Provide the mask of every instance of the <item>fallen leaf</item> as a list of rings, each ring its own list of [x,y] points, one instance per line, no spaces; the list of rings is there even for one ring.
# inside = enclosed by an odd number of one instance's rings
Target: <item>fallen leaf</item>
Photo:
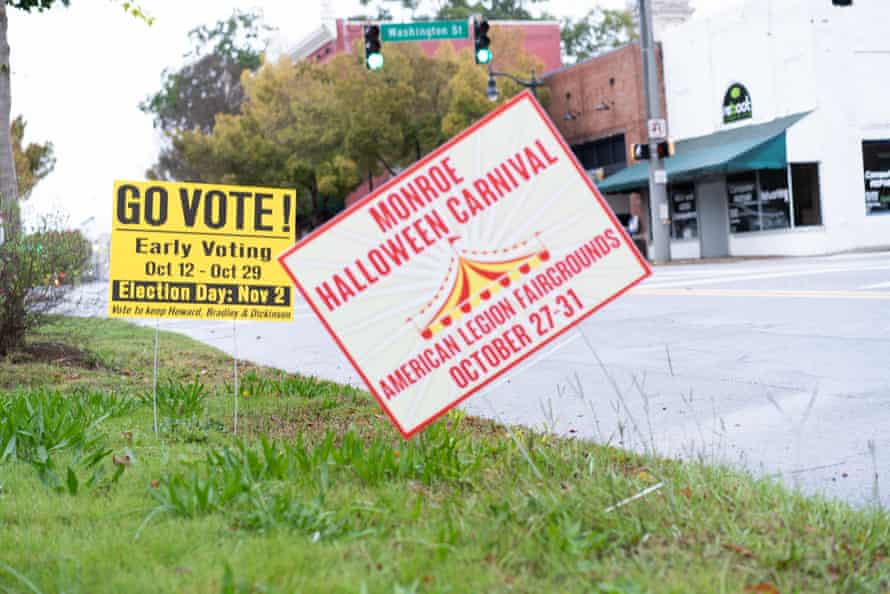
[[[748,586],[745,588],[745,592],[749,592],[753,594],[781,594],[777,587],[767,582],[763,582],[753,586]]]
[[[150,482],[150,487],[153,488],[157,488],[160,484],[160,480],[156,479]]]
[[[751,558],[755,555],[751,550],[739,545],[726,543],[728,544],[723,544],[723,548],[736,553],[747,558]],[[758,593],[760,591],[754,590]]]
[[[113,455],[113,464],[121,466],[128,466],[132,463],[129,455],[124,455],[120,456],[116,455]]]
[[[133,372],[131,370],[127,369],[123,369],[120,373],[125,376],[132,376]]]
[[[121,435],[128,443],[132,443],[133,437],[133,433],[129,431],[125,431],[121,433]]]
[[[689,499],[691,499],[693,494],[692,490],[688,487],[685,487],[681,489],[680,488],[679,493],[683,495]]]

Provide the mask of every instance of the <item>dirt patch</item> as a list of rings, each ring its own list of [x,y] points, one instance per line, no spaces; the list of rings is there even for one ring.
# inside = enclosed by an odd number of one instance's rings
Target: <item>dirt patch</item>
[[[71,345],[46,342],[30,343],[22,349],[10,355],[9,360],[13,363],[44,363],[67,367],[75,367],[85,369],[99,369],[103,367],[92,353]]]

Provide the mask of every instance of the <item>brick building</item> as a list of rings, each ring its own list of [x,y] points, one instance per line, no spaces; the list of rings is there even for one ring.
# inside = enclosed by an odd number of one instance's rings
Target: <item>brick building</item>
[[[551,95],[548,111],[555,124],[575,153],[583,167],[596,180],[629,166],[629,147],[633,144],[646,142],[648,134],[642,58],[639,44],[634,43],[547,74],[544,79],[551,91]],[[607,195],[606,199],[618,215],[632,214],[638,217],[641,227],[635,238],[643,242],[648,240],[649,216],[647,191],[639,193]],[[663,112],[665,114],[662,56],[659,46],[657,56]]]

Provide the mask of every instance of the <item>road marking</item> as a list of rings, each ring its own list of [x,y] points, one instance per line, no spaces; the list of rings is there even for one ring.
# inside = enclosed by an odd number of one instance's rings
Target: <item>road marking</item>
[[[890,282],[883,282],[880,283],[859,287],[860,290],[870,290],[877,289],[890,288]]]
[[[683,278],[730,276],[751,274],[772,273],[801,270],[801,266],[828,266],[835,265],[840,270],[857,270],[862,266],[874,265],[874,261],[878,260],[886,263],[890,258],[890,253],[886,252],[867,256],[853,255],[842,257],[841,256],[793,258],[773,260],[764,260],[761,265],[753,266],[751,262],[728,263],[722,264],[688,264],[672,266],[654,266],[654,280],[675,280]]]
[[[814,290],[810,291],[804,290],[755,290],[733,289],[694,289],[672,288],[654,288],[640,287],[632,290],[628,294],[646,296],[685,296],[708,297],[740,297],[763,298],[795,298],[818,299],[845,299],[868,300],[890,300],[890,292],[881,292]]]
[[[883,265],[879,266],[869,266],[853,268],[842,267],[804,269],[791,270],[786,272],[771,272],[758,274],[735,276],[731,275],[685,281],[651,282],[644,283],[642,287],[651,288],[684,287],[697,285],[726,283],[733,282],[742,282],[752,280],[760,280],[820,274],[843,273],[880,270],[890,270],[890,265]]]

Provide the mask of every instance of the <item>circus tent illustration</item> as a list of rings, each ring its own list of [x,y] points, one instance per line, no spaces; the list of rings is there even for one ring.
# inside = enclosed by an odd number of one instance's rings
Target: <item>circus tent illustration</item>
[[[481,251],[461,250],[454,248],[454,243],[460,238],[455,237],[450,240],[455,253],[442,286],[433,298],[419,313],[417,318],[428,320],[427,324],[419,329],[422,337],[429,340],[464,316],[470,314],[499,292],[537,268],[551,256],[535,235],[533,239],[520,242],[512,246],[495,250]],[[436,303],[442,303],[432,316],[426,315]],[[454,276],[450,286],[446,286],[448,279]],[[451,273],[456,269],[456,274]]]

